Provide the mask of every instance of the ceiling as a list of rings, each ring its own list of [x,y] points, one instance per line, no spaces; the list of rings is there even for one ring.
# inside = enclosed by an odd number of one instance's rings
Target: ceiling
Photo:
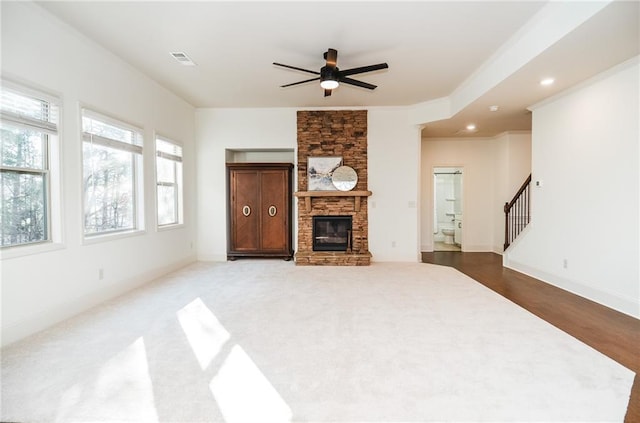
[[[356,2],[266,1],[168,1],[68,2],[44,1],[41,6],[196,107],[237,108],[290,107],[296,108],[410,106],[450,96],[481,68],[509,40],[522,35],[518,31],[544,7],[546,2],[526,1],[470,1]],[[526,108],[640,53],[639,26],[639,1],[617,1],[607,7],[468,104],[452,118],[426,124],[422,132],[425,137],[490,136],[509,130],[530,130],[532,117]],[[274,66],[275,62],[318,71],[324,64],[323,53],[329,48],[338,49],[338,68],[345,69],[386,62],[390,69],[353,76],[357,79],[379,86],[373,91],[342,84],[330,97],[325,97],[317,81],[283,89],[281,85],[312,78],[310,74]],[[182,66],[171,56],[170,52],[185,52],[198,66]],[[542,88],[537,83],[542,76],[552,76],[557,80],[553,86]],[[463,130],[470,121],[478,128],[471,132]],[[498,112],[489,112],[490,105],[499,105]]]

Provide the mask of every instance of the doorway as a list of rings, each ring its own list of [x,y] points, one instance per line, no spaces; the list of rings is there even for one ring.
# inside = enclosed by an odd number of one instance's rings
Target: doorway
[[[463,239],[463,168],[459,167],[435,167],[433,173],[433,251],[461,251]]]

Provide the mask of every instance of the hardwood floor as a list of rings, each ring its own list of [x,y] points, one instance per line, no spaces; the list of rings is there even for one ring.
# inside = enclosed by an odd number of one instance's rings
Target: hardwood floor
[[[625,422],[640,422],[640,335],[640,320],[634,318],[548,284],[502,266],[502,256],[492,253],[431,252],[422,254],[422,262],[449,266],[453,267],[534,314],[630,369],[636,373]]]

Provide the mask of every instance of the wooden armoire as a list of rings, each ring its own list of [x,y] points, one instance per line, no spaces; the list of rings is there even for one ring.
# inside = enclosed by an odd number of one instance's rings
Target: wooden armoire
[[[232,261],[239,257],[280,257],[288,260],[293,257],[292,242],[292,163],[227,163],[228,243],[227,258]]]

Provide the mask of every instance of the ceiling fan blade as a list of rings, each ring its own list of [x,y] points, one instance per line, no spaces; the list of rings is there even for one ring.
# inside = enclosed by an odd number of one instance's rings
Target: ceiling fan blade
[[[342,77],[338,80],[342,83],[358,86],[364,88],[370,89],[372,90],[376,88],[377,86],[375,85],[360,81],[349,78],[346,78]]]
[[[326,89],[324,91],[324,97],[331,96],[332,92],[332,90]]]
[[[309,70],[301,68],[274,62],[273,61],[273,65],[296,70],[313,74],[319,75],[321,73],[320,72]]]
[[[387,69],[389,64],[385,63],[381,63],[379,64],[366,66],[355,68],[340,71],[341,75],[346,76],[363,73],[383,69]]]
[[[336,67],[337,65],[337,50],[329,48],[327,52],[323,55],[326,60],[326,65],[332,67]]]
[[[313,81],[319,80],[320,78],[318,77],[316,78],[314,78],[297,82],[284,85],[281,86],[281,88],[283,88],[297,85]]]

